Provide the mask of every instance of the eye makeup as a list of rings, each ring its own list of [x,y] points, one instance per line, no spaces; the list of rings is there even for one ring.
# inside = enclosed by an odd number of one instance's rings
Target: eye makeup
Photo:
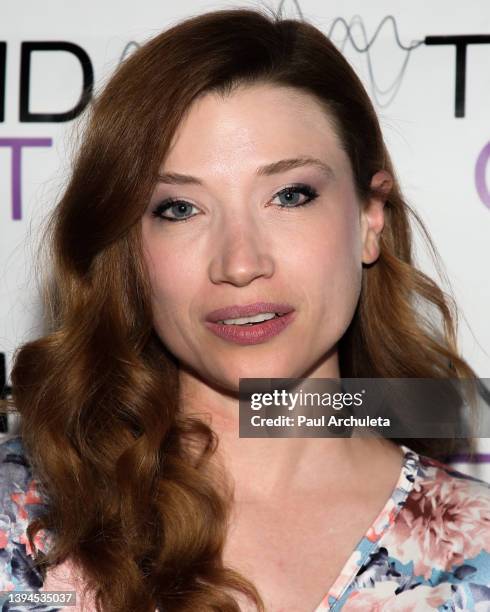
[[[294,209],[306,206],[312,203],[319,195],[317,191],[311,186],[305,183],[295,183],[282,189],[275,194],[271,201],[279,197],[284,197],[289,198],[297,193],[307,198],[303,201],[295,202],[290,199],[287,204],[279,204],[278,207],[284,209]],[[186,207],[197,208],[196,206],[182,199],[176,198],[167,198],[155,206],[152,211],[152,215],[161,221],[178,222],[184,222],[198,215],[194,214],[186,217],[170,216],[163,214],[174,209],[180,209],[180,213],[185,214]]]

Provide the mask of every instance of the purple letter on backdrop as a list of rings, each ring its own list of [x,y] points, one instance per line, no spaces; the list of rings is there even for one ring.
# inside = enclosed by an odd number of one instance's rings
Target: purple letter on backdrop
[[[486,169],[490,156],[490,142],[488,142],[481,151],[477,159],[475,169],[475,178],[476,188],[480,198],[485,205],[490,208],[490,193],[487,186],[486,179]]]
[[[0,147],[10,147],[12,151],[12,171],[11,175],[12,195],[12,219],[17,220],[22,218],[21,195],[21,157],[22,147],[50,147],[52,144],[52,138],[0,138]]]

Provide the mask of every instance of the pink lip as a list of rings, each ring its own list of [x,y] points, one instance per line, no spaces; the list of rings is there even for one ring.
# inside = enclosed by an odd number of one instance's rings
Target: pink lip
[[[290,312],[294,310],[292,306],[286,303],[274,303],[258,302],[253,304],[241,305],[235,305],[215,310],[209,313],[206,317],[206,321],[215,323],[227,319],[251,316],[262,313],[277,313],[282,315]]]
[[[262,343],[282,332],[295,318],[295,310],[281,316],[253,325],[245,325],[241,326],[237,325],[227,325],[209,321],[205,321],[205,325],[215,334],[225,340],[242,345],[250,345]],[[273,313],[279,311],[272,310]],[[228,318],[234,318],[238,315],[234,317],[225,317]],[[264,312],[272,312],[266,310]]]

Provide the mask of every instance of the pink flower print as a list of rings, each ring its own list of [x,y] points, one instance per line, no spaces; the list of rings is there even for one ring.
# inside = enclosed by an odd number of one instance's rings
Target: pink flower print
[[[29,483],[28,488],[26,492],[14,492],[10,494],[11,498],[18,508],[16,526],[20,533],[18,536],[20,543],[24,544],[28,555],[33,555],[33,551],[26,534],[26,530],[29,523],[29,514],[26,507],[27,505],[43,503],[37,489],[36,482],[33,478]],[[44,544],[45,534],[44,530],[39,530],[34,537],[34,543],[36,547],[44,551]]]
[[[394,524],[398,508],[393,499],[390,499],[368,530],[365,537],[371,542],[375,542],[379,540],[384,531],[390,526]]]
[[[4,514],[0,515],[0,548],[2,549],[7,548],[9,540],[10,526],[10,521],[9,517]]]
[[[408,589],[396,595],[395,590],[399,587],[398,583],[391,581],[381,581],[371,588],[366,588],[353,592],[342,607],[343,612],[384,612],[425,612],[436,609],[451,599],[452,593],[450,583],[444,583],[434,587],[427,585],[420,585],[412,589]]]
[[[2,579],[2,577],[0,577],[0,590],[3,591],[12,591],[15,589],[15,585],[9,580]]]
[[[429,579],[433,569],[450,571],[452,567],[476,556],[484,549],[490,549],[490,494],[487,488],[466,479],[452,477],[443,470],[435,468],[427,470],[426,478],[416,482],[403,510],[400,514],[391,535],[389,547],[390,555],[396,557],[402,563],[407,563],[414,559],[414,574]]]
[[[361,553],[359,550],[355,550],[351,555],[333,584],[330,588],[322,603],[327,602],[329,597],[333,597],[337,599],[340,597],[346,586],[357,573],[359,569],[361,561]]]
[[[29,486],[26,493],[21,492],[17,492],[11,493],[11,498],[18,507],[18,514],[21,519],[28,519],[28,515],[27,511],[25,507],[28,504],[37,504],[42,503],[42,501],[37,490],[36,484],[34,478],[29,482]]]
[[[34,544],[36,548],[41,550],[44,552],[43,534],[43,530],[39,530],[34,537]],[[26,551],[28,555],[33,556],[33,552],[32,548],[30,544],[26,533],[22,533],[19,539],[21,543],[25,545]]]

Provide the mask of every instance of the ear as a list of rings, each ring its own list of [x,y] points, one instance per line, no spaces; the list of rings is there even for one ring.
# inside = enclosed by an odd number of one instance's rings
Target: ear
[[[393,180],[390,174],[386,170],[381,170],[372,176],[371,184],[371,188],[377,190],[377,195],[370,197],[361,211],[362,258],[363,263],[369,264],[375,262],[379,256],[379,239],[384,226],[384,206],[393,185]]]

